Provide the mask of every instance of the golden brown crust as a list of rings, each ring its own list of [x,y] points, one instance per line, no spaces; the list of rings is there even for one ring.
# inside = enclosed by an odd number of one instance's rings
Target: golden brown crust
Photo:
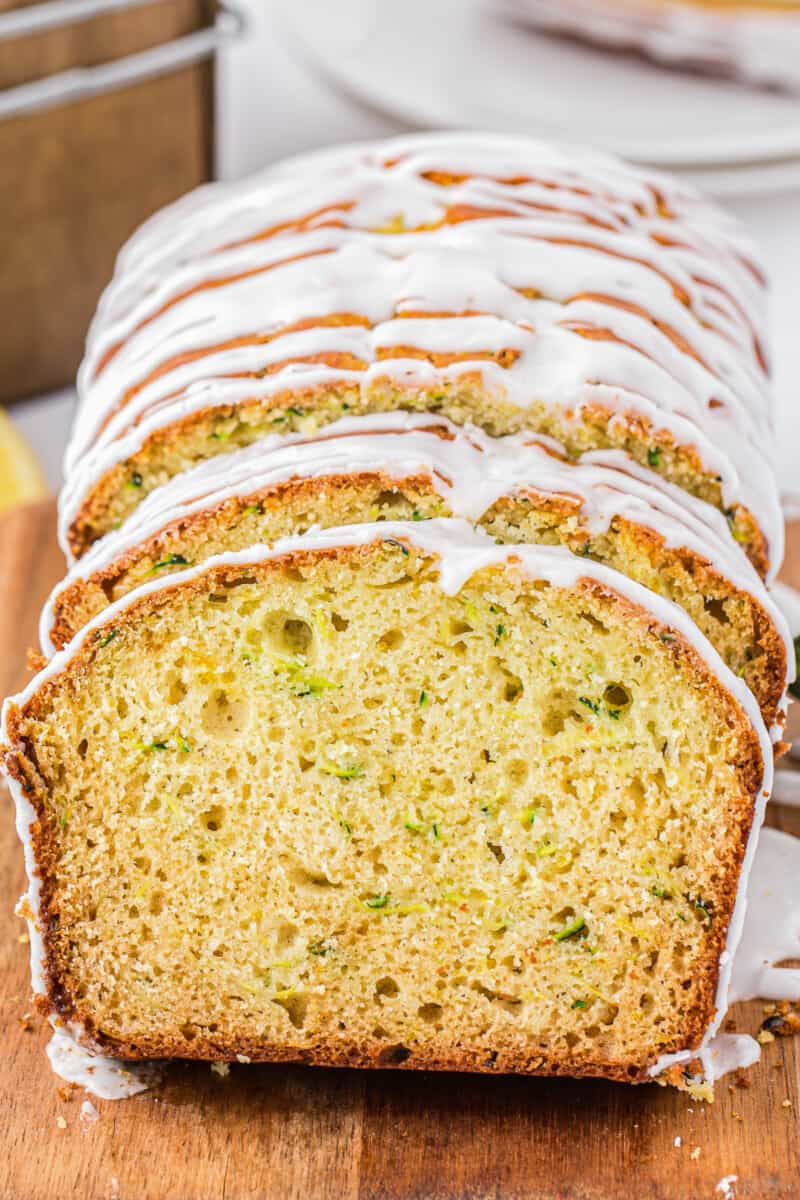
[[[295,412],[316,417],[322,425],[342,416],[403,409],[444,413],[458,425],[473,421],[493,435],[529,430],[557,437],[574,456],[586,449],[621,448],[688,491],[723,509],[719,479],[706,471],[695,446],[676,444],[673,437],[633,410],[621,414],[597,403],[558,413],[534,404],[524,410],[487,393],[478,373],[462,375],[457,386],[445,385],[433,392],[402,388],[389,377],[377,380],[369,396],[363,396],[356,387],[341,385],[280,393],[268,399],[195,412],[151,434],[136,454],[108,470],[88,493],[67,534],[70,549],[77,558],[83,555],[91,544],[132,511],[149,492],[175,474],[201,460],[251,443],[267,432],[286,432],[296,426]],[[741,504],[725,514],[736,536],[762,577],[770,566],[766,541],[752,514]],[[659,465],[655,468],[649,457],[652,449],[659,449]],[[133,475],[142,482],[135,488],[127,486]],[[223,441],[214,436],[220,428],[226,429]]]
[[[47,660],[41,653],[31,648],[29,648],[26,654],[26,665],[28,670],[34,673],[41,671],[46,666]]]
[[[332,499],[353,486],[439,497],[426,476],[396,479],[380,471],[312,478],[297,477],[245,495],[230,498],[190,516],[179,517],[90,576],[77,579],[56,599],[51,639],[56,649],[65,646],[85,623],[144,579],[140,569],[157,563],[188,539],[198,546],[221,531],[233,531],[245,510],[261,505],[267,522],[272,512],[284,513],[291,503],[312,505],[322,491]],[[671,548],[655,530],[621,517],[614,517],[607,536],[630,542],[648,561],[652,570],[668,579],[679,574],[696,593],[718,604],[721,598],[733,597],[746,608],[753,626],[752,652],[758,661],[745,661],[741,669],[744,677],[759,702],[767,727],[776,722],[786,681],[786,645],[768,614],[752,596],[733,587],[711,562],[688,548]],[[573,551],[606,561],[588,527],[580,521],[580,500],[541,492],[530,486],[522,493],[534,508],[553,522],[549,531]],[[502,498],[481,520],[493,535],[502,537],[503,531],[490,525],[494,514],[499,512],[512,519],[520,497],[510,496]],[[250,540],[273,540],[269,528]],[[749,652],[743,636],[736,630],[746,660]],[[139,575],[126,584],[126,574],[139,568]],[[615,560],[611,565],[625,572],[625,563]],[[570,522],[560,531],[559,522]],[[705,634],[715,640],[708,626]],[[440,515],[450,515],[449,510],[442,509]]]
[[[427,1070],[495,1074],[518,1074],[538,1076],[594,1077],[629,1083],[648,1082],[650,1063],[612,1062],[581,1057],[568,1058],[551,1055],[543,1048],[523,1048],[514,1044],[503,1046],[502,1037],[480,1046],[468,1046],[439,1039],[413,1048],[397,1043],[373,1042],[357,1043],[342,1037],[339,1045],[331,1039],[303,1046],[296,1046],[246,1039],[230,1040],[200,1035],[190,1041],[151,1038],[138,1043],[122,1042],[94,1034],[81,1039],[92,1049],[129,1061],[170,1058],[210,1061],[290,1062],[316,1066],[384,1069]]]
[[[295,477],[269,487],[227,499],[212,507],[176,519],[166,524],[153,536],[129,548],[105,567],[85,578],[78,578],[58,596],[54,606],[50,639],[57,650],[63,648],[89,620],[108,604],[126,594],[129,589],[119,587],[124,576],[138,564],[158,561],[171,547],[172,542],[190,535],[201,545],[216,528],[231,529],[247,509],[259,504],[272,511],[280,510],[289,499],[314,502],[322,489],[328,495],[343,491],[355,482],[391,492],[399,487],[437,496],[427,476],[406,477],[401,481],[379,470],[333,476]]]
[[[23,722],[43,715],[56,680],[45,681],[22,709],[12,708],[8,716],[9,749],[4,756],[6,771],[21,784],[38,817],[30,835],[41,881],[40,920],[44,946],[48,1008],[65,1021],[82,1023],[92,1044],[124,1058],[169,1057],[232,1059],[242,1055],[255,1061],[297,1061],[328,1065],[417,1068],[558,1075],[594,1075],[632,1082],[645,1080],[650,1063],[557,1056],[543,1046],[528,1047],[513,1038],[497,1038],[489,1044],[464,1046],[433,1037],[422,1047],[387,1046],[378,1038],[357,1044],[345,1037],[295,1046],[247,1039],[211,1036],[200,1028],[182,1040],[147,1036],[132,1042],[112,1040],[93,1028],[92,1015],[66,987],[67,969],[58,949],[57,831],[53,822],[45,819],[44,784],[37,768],[35,749],[22,735]],[[708,894],[716,916],[690,984],[688,1014],[681,1036],[683,1045],[669,1044],[659,1047],[660,1054],[698,1045],[714,1013],[719,964],[736,896],[739,874],[753,816],[755,796],[764,774],[759,739],[742,710],[690,644],[619,593],[588,576],[577,584],[601,608],[613,609],[657,638],[686,674],[688,685],[714,694],[719,720],[735,730],[742,754],[736,765],[742,788],[729,816],[735,835],[718,863],[719,871]],[[106,642],[108,634],[168,605],[177,588],[185,595],[234,586],[287,568],[302,569],[324,558],[343,560],[367,557],[375,545],[354,546],[298,551],[262,563],[217,567],[197,577],[140,598],[84,644],[63,671],[74,687]]]

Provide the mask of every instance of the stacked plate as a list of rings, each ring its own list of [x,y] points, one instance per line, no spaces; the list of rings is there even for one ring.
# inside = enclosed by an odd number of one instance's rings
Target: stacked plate
[[[591,144],[648,164],[677,169],[717,196],[761,195],[800,187],[800,99],[733,81],[658,66],[635,55],[617,53],[534,32],[503,15],[501,3],[478,0],[407,0],[389,10],[371,0],[341,0],[333,7],[320,0],[299,5],[293,0],[273,0],[275,16],[319,71],[358,100],[410,125],[502,129]]]

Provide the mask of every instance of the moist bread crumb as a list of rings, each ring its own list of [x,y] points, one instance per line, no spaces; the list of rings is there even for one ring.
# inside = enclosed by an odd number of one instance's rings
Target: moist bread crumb
[[[412,524],[387,526],[389,539],[294,551],[262,561],[215,565],[134,595],[7,715],[6,769],[21,783],[38,816],[32,835],[39,870],[49,1003],[94,1046],[123,1058],[174,1056],[589,1075],[639,1081],[660,1054],[698,1045],[713,1014],[717,974],[763,764],[757,736],[739,704],[685,638],[624,595],[590,562],[573,586],[555,586],[513,557],[562,553],[509,549],[495,566],[478,568],[453,596],[442,590],[437,557],[417,546]]]

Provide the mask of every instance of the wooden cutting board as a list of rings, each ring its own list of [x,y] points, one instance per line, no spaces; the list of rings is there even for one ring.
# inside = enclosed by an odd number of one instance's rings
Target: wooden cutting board
[[[5,1200],[246,1200],[523,1200],[720,1200],[723,1177],[737,1175],[731,1194],[739,1200],[795,1200],[800,1194],[800,1042],[789,1037],[765,1046],[761,1063],[746,1075],[744,1087],[723,1079],[713,1106],[693,1102],[685,1094],[653,1085],[633,1087],[602,1082],[404,1072],[335,1070],[289,1066],[232,1066],[226,1079],[212,1073],[208,1064],[172,1064],[158,1089],[123,1102],[94,1101],[101,1118],[90,1125],[79,1120],[83,1091],[64,1101],[44,1054],[48,1030],[37,1016],[26,1032],[20,1019],[30,1010],[27,947],[12,908],[24,885],[22,857],[13,826],[10,802],[4,795],[0,833],[0,1157],[0,1196]],[[25,651],[34,641],[40,602],[64,569],[55,541],[53,506],[49,503],[16,512],[0,523],[0,695],[16,690],[26,678]],[[755,1033],[763,1017],[762,1006],[753,1002],[736,1010],[736,1028]],[[800,527],[791,538],[786,578],[800,585]],[[800,811],[776,811],[771,822],[800,834]]]

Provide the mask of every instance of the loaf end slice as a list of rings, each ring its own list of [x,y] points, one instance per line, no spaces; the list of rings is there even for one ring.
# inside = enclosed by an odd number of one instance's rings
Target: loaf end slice
[[[579,561],[560,548],[498,547],[455,520],[363,526],[242,552],[140,589],[93,622],[5,712],[5,764],[21,802],[31,806],[33,919],[43,938],[43,1003],[90,1045],[124,1058],[175,1056],[580,1075],[643,1081],[663,1054],[698,1047],[714,1021],[720,961],[768,751],[755,704],[680,610],[604,567]]]

